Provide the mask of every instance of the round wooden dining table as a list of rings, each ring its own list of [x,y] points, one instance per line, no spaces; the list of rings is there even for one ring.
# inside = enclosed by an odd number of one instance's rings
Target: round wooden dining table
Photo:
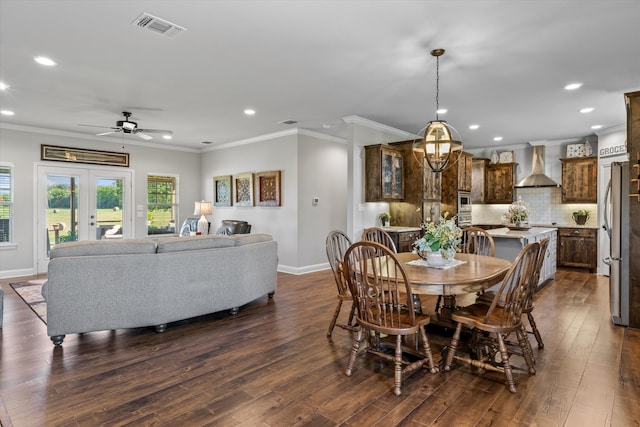
[[[436,295],[443,295],[444,303],[437,309],[440,319],[446,321],[450,320],[450,315],[456,306],[455,295],[469,294],[481,291],[501,282],[512,264],[509,260],[489,256],[461,253],[455,254],[455,259],[462,262],[452,267],[446,268],[437,268],[420,265],[413,265],[409,262],[421,260],[418,255],[410,252],[396,254],[397,259],[404,265],[413,293],[417,294]]]

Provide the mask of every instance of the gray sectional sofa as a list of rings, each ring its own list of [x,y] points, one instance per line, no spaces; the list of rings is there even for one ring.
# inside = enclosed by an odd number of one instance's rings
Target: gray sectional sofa
[[[163,332],[167,323],[228,309],[233,315],[243,305],[265,295],[271,298],[276,290],[277,264],[277,243],[268,234],[245,234],[232,236],[218,235],[162,238],[156,241],[149,239],[134,239],[73,242],[58,244],[51,250],[47,281],[41,290],[47,304],[47,332],[55,345],[61,345],[66,334],[149,326],[154,326],[158,332]]]

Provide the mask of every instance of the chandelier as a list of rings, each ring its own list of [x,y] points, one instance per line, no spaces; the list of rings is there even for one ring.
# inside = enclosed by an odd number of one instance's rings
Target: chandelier
[[[423,162],[419,159],[417,153],[421,153],[432,171],[438,173],[443,171],[447,166],[455,164],[458,159],[463,147],[460,136],[453,126],[449,125],[443,120],[439,120],[438,112],[439,108],[439,58],[445,53],[445,49],[435,49],[430,52],[432,56],[436,57],[436,120],[430,121],[424,129],[424,136],[414,142],[413,146],[414,156],[419,163],[424,166]]]

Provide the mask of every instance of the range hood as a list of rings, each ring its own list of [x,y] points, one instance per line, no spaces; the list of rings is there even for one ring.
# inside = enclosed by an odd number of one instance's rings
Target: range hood
[[[544,171],[545,159],[545,145],[537,145],[533,147],[532,170],[531,174],[519,182],[515,187],[520,188],[549,187],[560,187],[560,185],[547,176],[546,176]]]

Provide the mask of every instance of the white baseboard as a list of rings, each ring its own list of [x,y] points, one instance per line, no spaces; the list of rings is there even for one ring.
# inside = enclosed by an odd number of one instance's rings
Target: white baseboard
[[[0,271],[0,279],[12,278],[17,277],[28,276],[32,276],[36,275],[35,271],[32,267],[28,269],[10,270],[8,270]]]
[[[325,270],[330,268],[328,262],[326,263],[306,266],[300,267],[292,267],[290,266],[278,265],[277,271],[290,274],[299,275],[319,271]]]

